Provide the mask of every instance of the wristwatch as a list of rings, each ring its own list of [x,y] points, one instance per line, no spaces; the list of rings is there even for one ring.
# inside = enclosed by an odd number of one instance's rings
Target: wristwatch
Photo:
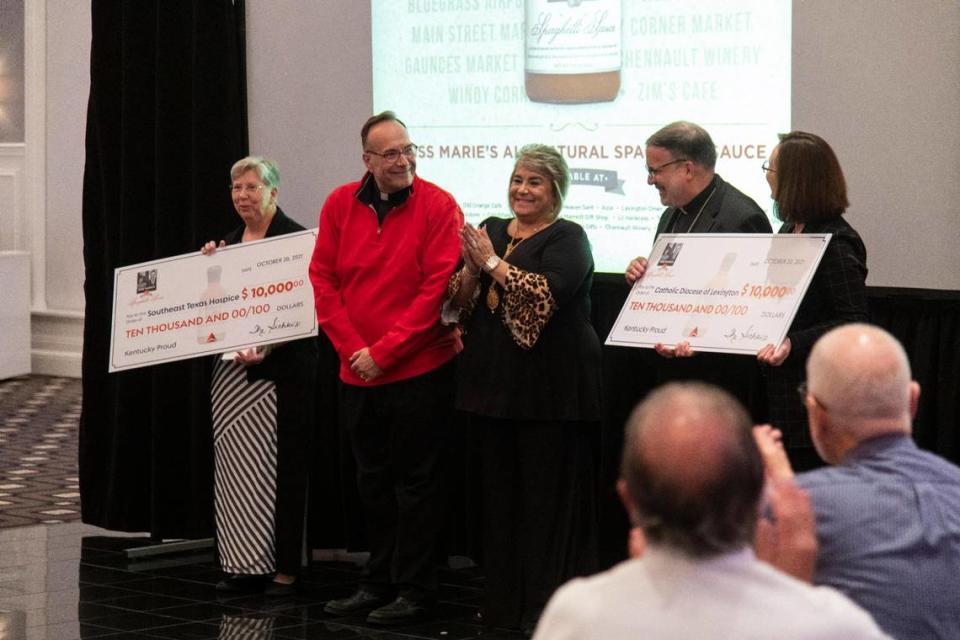
[[[483,265],[484,270],[489,273],[496,269],[499,264],[501,260],[497,255],[491,254],[485,261]]]

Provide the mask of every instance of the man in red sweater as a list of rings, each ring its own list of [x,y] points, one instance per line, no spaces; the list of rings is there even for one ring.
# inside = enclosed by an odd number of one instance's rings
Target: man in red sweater
[[[390,111],[369,118],[360,132],[366,173],[360,181],[340,186],[329,195],[321,210],[317,241],[310,268],[319,323],[338,352],[341,362],[340,421],[351,441],[371,554],[356,592],[347,598],[327,602],[324,611],[334,615],[354,615],[367,612],[370,623],[388,625],[421,619],[429,613],[437,588],[435,549],[441,523],[443,447],[449,436],[453,386],[452,360],[462,346],[456,331],[440,323],[440,311],[448,280],[458,261],[463,214],[452,195],[415,175],[417,146],[411,143],[405,125]]]

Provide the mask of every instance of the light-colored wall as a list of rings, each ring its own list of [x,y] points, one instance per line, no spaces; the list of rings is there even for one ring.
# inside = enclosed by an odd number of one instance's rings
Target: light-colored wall
[[[960,252],[954,247],[960,235],[960,118],[960,2],[955,0],[799,0],[794,3],[793,127],[818,132],[831,142],[840,157],[848,179],[851,204],[849,219],[863,236],[869,250],[870,285],[947,289],[959,288]],[[360,176],[358,128],[372,109],[369,2],[359,0],[280,0],[247,2],[249,106],[251,150],[278,158],[283,176],[281,205],[308,227],[315,225],[319,207],[331,187]],[[43,253],[34,258],[34,364],[55,361],[78,367],[83,271],[80,240],[84,129],[89,82],[90,0],[33,0],[27,3],[28,22],[45,6],[45,31],[41,33],[46,115],[41,128],[44,164],[28,171],[17,192],[24,205],[16,220],[20,243],[9,232],[2,236],[4,246]],[[31,187],[40,175],[41,203],[31,200]],[[35,60],[28,29],[27,57]],[[44,217],[39,225],[30,218],[38,213]],[[57,353],[76,353],[64,361]]]
[[[793,62],[793,127],[818,133],[830,142],[840,158],[848,183],[849,221],[861,234],[868,250],[869,285],[948,289],[960,289],[960,253],[955,246],[960,238],[960,37],[960,0],[795,0],[794,5]]]
[[[81,216],[84,129],[89,78],[90,0],[31,0],[25,3],[24,45],[25,83],[25,140],[19,154],[7,148],[3,164],[14,164],[12,190],[17,196],[9,201],[5,192],[0,197],[12,205],[14,221],[2,220],[3,226],[13,232],[4,238],[4,248],[30,252],[31,366],[34,373],[80,376],[84,301],[82,290],[83,276]]]
[[[360,177],[364,169],[360,157],[359,129],[372,110],[370,34],[370,3],[358,0],[281,0],[277,2],[247,2],[248,108],[251,152],[274,157],[281,164],[281,205],[287,213],[309,228],[317,225],[320,205],[333,187]]]
[[[82,204],[86,114],[90,82],[90,51],[91,29],[90,0],[47,0],[46,160],[46,300],[48,308],[80,311],[84,309],[83,279]]]

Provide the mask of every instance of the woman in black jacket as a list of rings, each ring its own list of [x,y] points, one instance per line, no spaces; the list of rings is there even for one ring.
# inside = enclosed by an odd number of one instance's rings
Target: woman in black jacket
[[[215,460],[215,501],[218,550],[222,568],[229,575],[216,586],[220,591],[250,591],[264,588],[267,595],[292,594],[301,564],[309,447],[314,421],[317,344],[312,337],[231,354],[216,359],[211,387]],[[210,240],[201,250],[211,255],[218,247],[301,231],[303,227],[286,216],[277,205],[279,174],[275,162],[252,155],[237,162],[231,169],[231,190],[234,207],[244,223],[218,243]]]
[[[778,233],[828,233],[832,236],[785,338],[780,345],[767,345],[757,353],[766,381],[770,423],[782,432],[785,446],[795,470],[804,470],[823,465],[813,447],[808,428],[806,409],[796,387],[805,380],[805,363],[811,349],[819,337],[836,326],[852,322],[864,322],[867,318],[866,285],[867,270],[865,245],[856,231],[842,216],[848,205],[845,180],[837,157],[826,141],[814,134],[796,131],[782,135],[764,168],[778,216],[784,223]]]

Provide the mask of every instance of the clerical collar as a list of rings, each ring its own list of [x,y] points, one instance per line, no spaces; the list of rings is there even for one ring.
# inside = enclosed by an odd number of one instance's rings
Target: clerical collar
[[[404,202],[411,194],[413,189],[412,185],[391,194],[384,194],[380,192],[372,173],[367,173],[355,195],[359,199],[365,204],[375,206],[382,202],[388,202],[390,208],[398,206]]]
[[[372,174],[367,173],[355,194],[358,200],[374,209],[378,218],[378,223],[382,224],[384,218],[390,210],[404,203],[412,193],[413,189],[412,185],[390,194],[385,194],[380,191]]]
[[[683,213],[687,215],[692,214],[696,215],[701,212],[711,194],[716,187],[719,179],[715,173],[710,182],[701,192],[685,205],[677,208]]]

